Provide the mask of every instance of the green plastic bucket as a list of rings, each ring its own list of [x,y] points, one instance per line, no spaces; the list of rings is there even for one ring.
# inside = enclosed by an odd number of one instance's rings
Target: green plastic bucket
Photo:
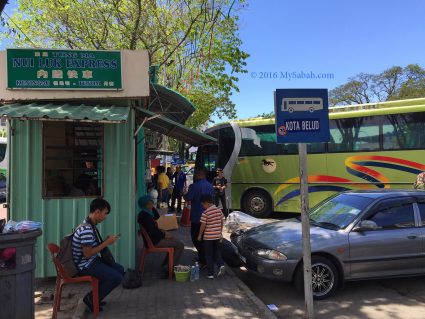
[[[178,272],[177,267],[175,267],[175,272],[174,270],[175,276],[176,283],[177,282],[185,282],[189,280],[191,271],[190,267],[188,267],[188,270],[181,270],[180,268]]]

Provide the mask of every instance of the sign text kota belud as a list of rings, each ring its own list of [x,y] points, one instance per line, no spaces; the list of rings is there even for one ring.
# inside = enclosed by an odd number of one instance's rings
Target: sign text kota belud
[[[7,49],[7,81],[9,89],[45,89],[68,90],[94,89],[107,90],[117,90],[122,89],[121,58],[121,53],[118,51],[84,51],[62,50],[40,49]]]
[[[330,137],[329,130],[328,105],[328,97],[326,89],[278,89],[275,93],[276,130],[278,143],[298,143],[321,142],[328,142]]]

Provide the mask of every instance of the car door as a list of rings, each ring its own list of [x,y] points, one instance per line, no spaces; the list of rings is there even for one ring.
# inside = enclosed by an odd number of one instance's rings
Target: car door
[[[349,277],[352,279],[402,275],[419,273],[422,271],[421,266],[421,252],[423,243],[421,238],[420,229],[416,220],[413,204],[414,198],[398,198],[383,201],[374,206],[370,211],[363,215],[362,220],[370,220],[375,222],[378,226],[377,230],[361,231],[356,231],[354,227],[349,235],[350,255],[349,261],[350,265],[350,273]]]

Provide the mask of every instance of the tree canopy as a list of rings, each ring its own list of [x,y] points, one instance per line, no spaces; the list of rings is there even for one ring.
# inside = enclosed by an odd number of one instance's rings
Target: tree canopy
[[[425,70],[417,64],[410,64],[405,67],[395,66],[388,69],[378,74],[361,73],[348,79],[348,82],[337,87],[329,92],[330,105],[358,104],[394,100],[413,98],[425,97]]]
[[[245,0],[22,0],[18,0],[18,11],[11,17],[11,21],[3,20],[3,24],[6,28],[2,36],[13,40],[14,47],[38,47],[105,50],[110,49],[147,49],[151,64],[160,65],[159,83],[178,91],[190,99],[198,108],[188,123],[192,127],[198,127],[210,119],[213,114],[221,118],[224,114],[230,118],[236,115],[235,106],[230,99],[232,91],[238,91],[238,74],[246,72],[245,67],[248,54],[240,49],[242,43],[238,35],[238,15],[245,5]]]

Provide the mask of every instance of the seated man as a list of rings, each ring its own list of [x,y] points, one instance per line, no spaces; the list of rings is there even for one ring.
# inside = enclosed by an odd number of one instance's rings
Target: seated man
[[[154,207],[153,200],[148,196],[144,196],[139,199],[139,205],[142,209],[138,215],[138,222],[140,227],[143,227],[149,236],[154,246],[160,248],[166,248],[170,247],[174,248],[174,265],[177,265],[183,252],[184,248],[184,244],[179,240],[174,238],[170,235],[164,231],[159,229],[156,221],[159,217],[158,213]],[[168,273],[168,261],[167,257],[164,261],[162,265]]]
[[[121,265],[116,263],[112,266],[103,263],[98,255],[103,248],[113,244],[118,240],[118,236],[109,236],[101,243],[98,242],[95,230],[96,225],[103,222],[109,214],[111,208],[109,203],[105,200],[101,198],[95,198],[90,205],[90,211],[88,216],[83,223],[79,225],[75,231],[72,242],[72,247],[73,259],[79,270],[79,276],[85,276],[87,275],[95,277],[99,280],[99,302],[101,306],[105,303],[102,301],[109,293],[121,283],[124,273],[124,269]],[[91,312],[93,311],[92,296],[92,291],[82,299]]]

